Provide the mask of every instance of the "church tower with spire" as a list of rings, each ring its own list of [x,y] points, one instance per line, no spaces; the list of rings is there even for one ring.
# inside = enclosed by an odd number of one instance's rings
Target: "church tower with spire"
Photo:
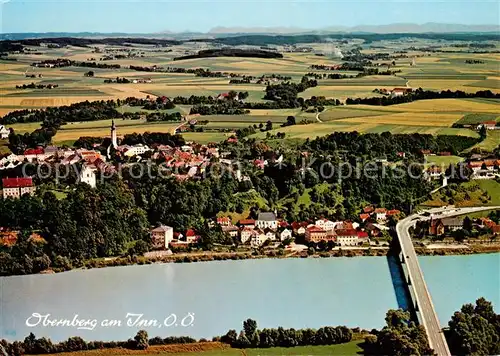
[[[111,131],[111,138],[112,146],[116,149],[118,145],[117,144],[117,138],[116,127],[114,121],[115,120],[112,120]]]

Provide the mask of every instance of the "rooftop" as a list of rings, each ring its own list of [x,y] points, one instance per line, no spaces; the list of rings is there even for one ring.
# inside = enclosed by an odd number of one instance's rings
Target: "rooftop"
[[[3,188],[13,188],[32,187],[33,185],[32,178],[30,177],[24,178],[3,178],[2,181]]]
[[[258,214],[258,220],[263,221],[275,221],[276,219],[276,215],[272,212],[263,212]]]

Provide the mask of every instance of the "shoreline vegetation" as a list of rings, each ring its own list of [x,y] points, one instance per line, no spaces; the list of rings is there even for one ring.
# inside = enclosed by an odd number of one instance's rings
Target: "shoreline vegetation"
[[[393,255],[393,251],[388,247],[378,247],[376,248],[337,249],[329,252],[310,252],[286,254],[274,250],[266,251],[266,253],[238,252],[215,252],[211,251],[190,253],[183,253],[170,255],[162,257],[150,257],[136,256],[116,257],[87,260],[80,266],[66,266],[69,268],[50,268],[37,274],[53,274],[75,270],[140,265],[162,264],[169,263],[190,263],[235,260],[261,259],[272,258],[282,259],[289,258],[325,258],[348,257],[381,257]],[[444,256],[500,253],[500,243],[494,243],[489,244],[455,245],[448,245],[444,244],[431,248],[421,247],[415,246],[417,255],[422,256]]]
[[[410,311],[389,309],[386,314],[384,327],[379,330],[373,329],[369,331],[358,327],[351,328],[344,326],[294,329],[281,327],[259,329],[257,321],[253,319],[244,320],[239,335],[236,329],[229,329],[224,335],[214,336],[210,341],[206,339],[197,339],[187,336],[163,338],[159,336],[151,338],[146,330],[139,330],[133,339],[107,342],[97,341],[88,342],[77,336],[58,343],[53,343],[50,339],[43,337],[39,339],[32,333],[23,340],[10,343],[6,340],[0,340],[0,352],[13,356],[63,353],[92,355],[115,354],[125,355],[164,354],[176,353],[186,355],[199,354],[205,351],[214,351],[209,355],[264,355],[297,354],[301,351],[307,354],[328,355],[332,354],[367,355],[428,355],[435,354],[427,339],[425,328],[414,321]],[[500,315],[495,313],[492,303],[480,296],[474,304],[464,304],[459,311],[455,312],[448,323],[448,328],[443,330],[444,336],[452,354],[463,355],[473,354],[482,355],[498,354],[500,350]],[[334,347],[339,349],[332,353]],[[295,350],[291,354],[288,350]]]

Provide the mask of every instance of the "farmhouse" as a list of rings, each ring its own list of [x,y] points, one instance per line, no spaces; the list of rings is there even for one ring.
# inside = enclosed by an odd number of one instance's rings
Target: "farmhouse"
[[[402,87],[398,88],[394,88],[391,92],[391,97],[394,97],[406,95],[412,92],[413,91],[412,88],[406,87]]]
[[[488,121],[482,122],[479,126],[478,124],[478,128],[480,128],[484,126],[487,130],[495,130],[497,128],[496,123],[497,125],[496,121],[492,120],[493,121]]]

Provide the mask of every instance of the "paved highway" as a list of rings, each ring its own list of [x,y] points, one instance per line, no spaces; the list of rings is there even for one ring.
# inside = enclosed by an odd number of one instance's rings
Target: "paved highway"
[[[408,229],[412,226],[419,220],[423,221],[428,220],[433,216],[435,219],[455,216],[485,210],[500,209],[500,207],[490,207],[464,208],[456,209],[452,207],[430,209],[427,211],[431,216],[423,216],[419,214],[412,215],[402,220],[397,224],[396,229],[403,256],[404,263],[406,264],[411,283],[410,288],[412,288],[415,294],[416,302],[422,320],[422,324],[426,331],[430,346],[440,356],[449,356],[450,352],[440,325],[438,317],[432,302],[431,297],[426,285]]]

